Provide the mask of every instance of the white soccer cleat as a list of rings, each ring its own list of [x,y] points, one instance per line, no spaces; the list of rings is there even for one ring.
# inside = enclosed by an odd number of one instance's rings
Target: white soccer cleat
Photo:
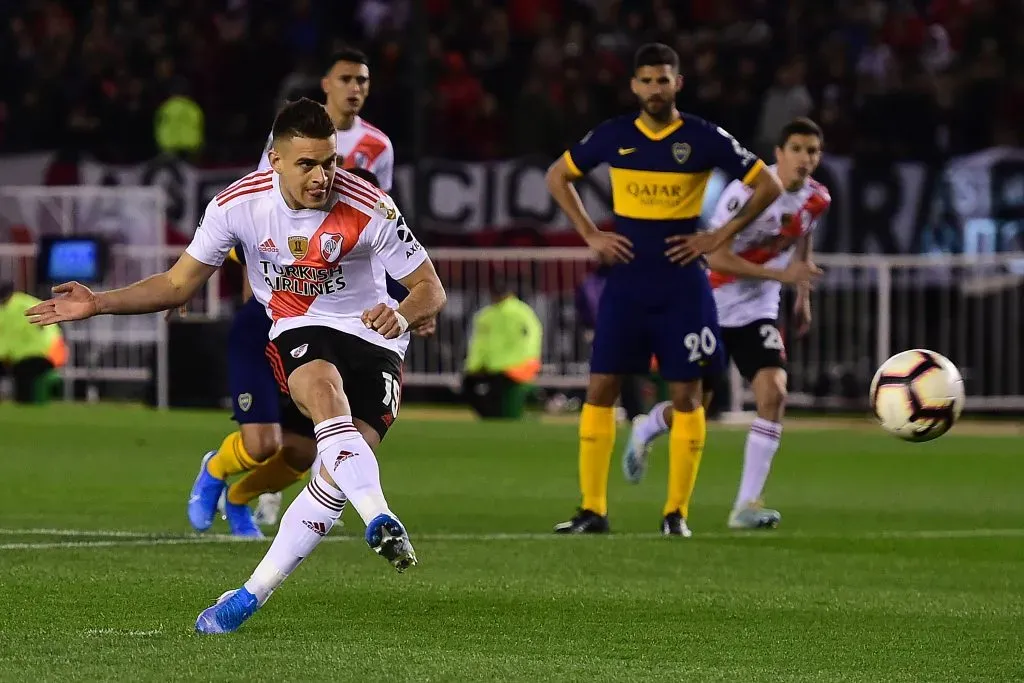
[[[730,529],[739,530],[770,529],[777,528],[781,520],[781,515],[778,511],[764,507],[762,502],[758,500],[736,509],[731,512],[727,522]]]
[[[253,512],[253,520],[256,525],[271,527],[275,526],[278,521],[283,497],[281,492],[261,494],[258,498],[256,506]],[[217,509],[222,520],[227,520],[226,509],[226,501],[227,489],[218,500]]]
[[[256,524],[262,526],[274,526],[278,523],[279,514],[282,502],[282,493],[279,492],[261,494],[258,498],[256,506],[253,515],[253,519]]]
[[[640,483],[646,472],[648,464],[648,459],[651,449],[651,442],[640,439],[638,435],[639,427],[651,419],[649,415],[641,414],[633,418],[631,431],[622,455],[622,467],[624,476],[627,481],[634,484]]]

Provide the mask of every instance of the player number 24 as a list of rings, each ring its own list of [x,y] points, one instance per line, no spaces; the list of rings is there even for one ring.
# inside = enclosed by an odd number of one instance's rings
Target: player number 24
[[[717,339],[713,331],[707,327],[703,327],[699,333],[691,332],[684,337],[683,342],[686,349],[690,352],[688,359],[689,362],[697,362],[703,357],[707,357],[713,355],[717,347]]]
[[[782,350],[784,346],[780,331],[773,325],[765,324],[760,326],[759,333],[763,340],[763,346],[765,349],[778,350]]]
[[[401,388],[401,384],[395,376],[387,372],[382,372],[384,383],[385,394],[383,398],[383,403],[386,408],[390,409],[393,417],[397,418],[399,408]]]

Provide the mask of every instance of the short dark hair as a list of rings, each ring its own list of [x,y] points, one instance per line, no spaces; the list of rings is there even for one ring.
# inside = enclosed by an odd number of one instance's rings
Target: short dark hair
[[[509,277],[503,271],[493,270],[490,280],[489,287],[491,297],[503,296],[514,292],[514,288]]]
[[[640,47],[636,52],[634,58],[634,71],[645,66],[656,66],[667,65],[671,66],[674,70],[678,71],[680,62],[679,57],[675,50],[668,46],[662,43],[648,43]]]
[[[289,102],[280,110],[275,119],[272,130],[272,136],[275,141],[283,138],[302,137],[320,139],[326,139],[335,133],[335,127],[324,106],[310,99],[304,97],[295,101]]]
[[[332,53],[327,63],[325,72],[329,71],[339,62],[349,62],[369,66],[369,61],[367,55],[362,51],[356,48],[350,46],[346,46]]]
[[[357,167],[344,169],[347,172],[369,182],[376,187],[380,189],[380,183],[376,174],[369,170]]]
[[[785,125],[780,132],[777,142],[777,148],[784,148],[790,137],[797,135],[803,135],[816,136],[822,145],[824,144],[824,138],[822,130],[819,125],[809,118],[805,117],[798,117]]]

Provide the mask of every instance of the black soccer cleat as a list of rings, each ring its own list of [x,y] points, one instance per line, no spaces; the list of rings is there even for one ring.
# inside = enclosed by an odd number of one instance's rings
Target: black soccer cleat
[[[670,513],[663,518],[661,525],[661,532],[663,536],[679,536],[687,538],[691,537],[692,533],[688,526],[684,517],[678,511]]]
[[[601,515],[588,509],[578,508],[576,513],[573,518],[567,521],[556,524],[554,528],[554,532],[560,534],[577,534],[584,533],[593,534],[608,533],[610,528],[607,516]]]

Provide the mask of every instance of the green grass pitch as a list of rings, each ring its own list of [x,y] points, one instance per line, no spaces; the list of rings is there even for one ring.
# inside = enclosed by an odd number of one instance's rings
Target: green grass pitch
[[[903,444],[874,429],[788,430],[769,485],[769,498],[785,515],[777,532],[737,534],[724,529],[740,468],[744,431],[712,426],[690,518],[695,538],[683,540],[656,537],[665,490],[666,443],[658,443],[647,479],[637,487],[622,482],[616,453],[610,476],[611,537],[554,537],[549,530],[576,506],[576,428],[530,420],[512,424],[400,419],[380,452],[383,483],[392,506],[408,525],[422,563],[406,575],[398,575],[361,542],[362,524],[350,509],[330,537],[239,633],[218,638],[193,635],[194,617],[223,591],[241,585],[268,545],[199,538],[190,533],[183,509],[199,458],[233,427],[225,413],[155,412],[135,407],[69,405],[29,410],[0,405],[0,681],[328,681],[865,681],[1024,681],[1024,440],[1019,436],[978,436],[965,429],[928,444]]]

